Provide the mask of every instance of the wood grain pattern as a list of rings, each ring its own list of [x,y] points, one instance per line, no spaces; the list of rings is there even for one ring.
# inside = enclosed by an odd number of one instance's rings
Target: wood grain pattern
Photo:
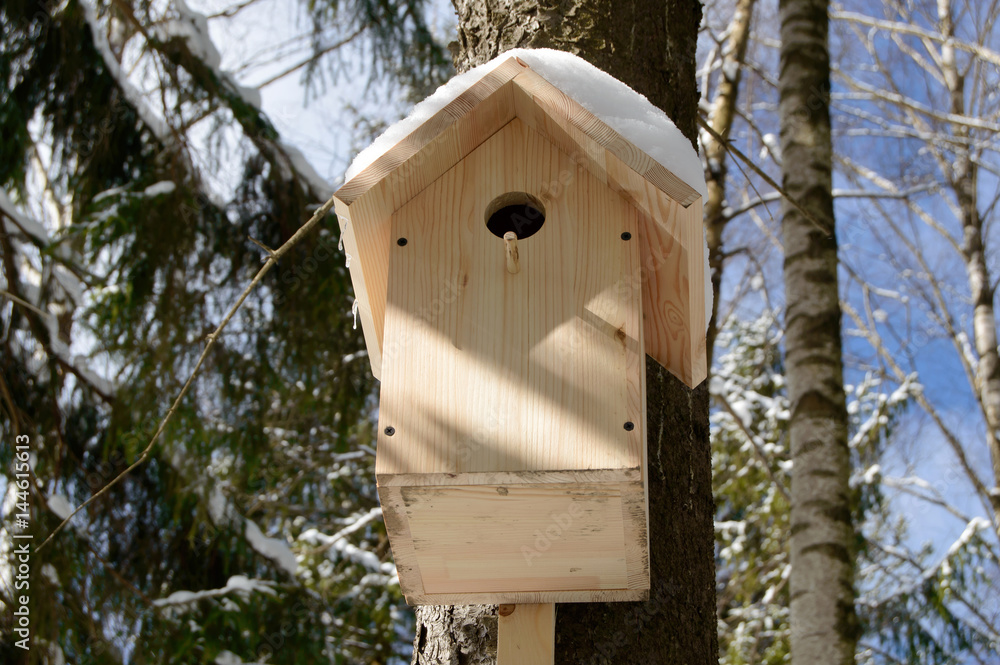
[[[643,482],[644,472],[638,466],[633,468],[589,469],[581,470],[571,469],[552,471],[497,471],[450,473],[424,473],[382,474],[378,476],[379,487],[434,486],[473,485],[548,484],[614,483]]]
[[[383,504],[389,506],[387,525],[403,591],[410,603],[470,593],[494,603],[511,594],[534,594],[533,600],[592,600],[627,591],[633,599],[649,588],[644,466],[645,446],[644,352],[640,285],[633,278],[640,266],[640,213],[522,121],[515,119],[392,215],[392,236],[408,238],[404,246],[393,242],[388,283],[376,475]],[[494,199],[512,191],[528,193],[545,207],[545,223],[536,234],[518,241],[519,273],[507,272],[504,241],[487,230],[485,213]]]
[[[424,593],[549,591],[629,588],[620,486],[585,485],[581,486],[498,486],[403,488],[402,493]]]
[[[551,602],[542,604],[518,604],[511,608],[501,608],[498,620],[498,642],[497,665],[550,665],[554,662],[555,616],[555,606]]]
[[[390,247],[395,241],[390,232],[390,217],[394,212],[514,117],[512,90],[509,80],[524,67],[512,61],[504,63],[347,183],[335,193],[337,215],[350,219],[349,230],[352,252],[345,235],[345,250],[351,257],[350,271],[359,304],[359,312],[373,373],[377,378],[381,378],[381,359],[383,354],[385,301]],[[343,233],[345,223],[342,218],[341,227]],[[471,105],[476,98],[480,103]]]
[[[692,188],[530,69],[511,58],[470,88],[336,192],[338,214],[351,218],[351,272],[360,304],[360,315],[374,375],[381,378],[388,264],[393,238],[388,224],[392,214],[464,158],[516,116],[548,139],[603,183],[626,198],[644,217],[645,235],[642,265],[637,279],[644,280],[646,352],[693,388],[706,377],[704,290],[706,282],[702,257],[700,198]],[[679,254],[664,261],[657,252],[665,247]]]
[[[517,116],[554,143],[639,210],[642,229],[642,262],[631,280],[643,289],[645,352],[692,388],[707,377],[705,291],[704,248],[701,197],[681,192],[688,205],[672,197],[662,188],[664,175],[655,182],[648,177],[663,167],[619,136],[571,99],[529,69],[514,78],[514,103]]]
[[[405,599],[410,606],[423,605],[446,605],[518,603],[550,603],[605,602],[624,602],[649,600],[649,589],[624,589],[622,590],[591,590],[548,592],[510,592],[435,594],[406,594]]]
[[[443,598],[465,598],[462,602],[594,602],[607,599],[639,599],[649,588],[648,543],[643,483],[595,483],[547,485],[487,485],[434,487],[378,488],[402,590],[410,604],[435,604]]]
[[[392,245],[384,355],[376,475],[545,471],[640,468],[644,438],[641,404],[640,287],[631,281],[639,262],[639,214],[619,196],[596,183],[590,173],[516,119],[392,216],[393,236],[409,238],[405,246]],[[506,271],[503,242],[486,229],[484,213],[493,199],[509,191],[525,191],[543,202],[547,219],[539,232],[519,242],[520,272],[512,275]],[[630,233],[634,240],[622,241],[621,233]]]

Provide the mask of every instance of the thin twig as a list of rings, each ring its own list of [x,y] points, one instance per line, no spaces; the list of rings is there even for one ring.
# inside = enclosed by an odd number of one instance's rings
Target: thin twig
[[[19,297],[5,290],[0,290],[0,296],[5,297],[18,304],[44,317],[48,317],[52,315],[40,309],[34,305]]]
[[[741,160],[778,192],[810,222],[819,230],[825,234],[830,234],[830,229],[826,227],[807,209],[803,206],[769,175],[761,169],[743,153],[714,130],[704,118],[699,115],[698,121],[702,128],[723,145],[726,150]]]
[[[209,352],[222,332],[250,294],[271,268],[281,257],[301,241],[303,237],[317,225],[329,212],[333,208],[335,199],[331,196],[295,234],[269,255],[266,261],[225,316],[214,332],[208,335],[205,347],[191,373],[152,437],[137,459],[100,490],[72,511],[45,539],[36,550],[41,551],[53,538],[56,534],[64,528],[74,516],[107,492],[133,470],[142,464],[148,459],[155,444],[192,385]]]

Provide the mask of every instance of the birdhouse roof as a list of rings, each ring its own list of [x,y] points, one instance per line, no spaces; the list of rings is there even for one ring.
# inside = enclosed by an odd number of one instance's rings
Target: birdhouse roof
[[[700,204],[706,191],[701,162],[692,146],[665,114],[627,86],[574,55],[556,51],[518,49],[452,79],[358,155],[345,175],[346,182],[335,194],[337,212],[373,373],[380,377],[392,214],[516,117],[573,158],[638,209],[644,221],[641,234],[643,271],[636,278],[643,288],[644,344],[647,353],[690,386],[697,385],[707,374],[705,347],[706,312],[712,309]]]

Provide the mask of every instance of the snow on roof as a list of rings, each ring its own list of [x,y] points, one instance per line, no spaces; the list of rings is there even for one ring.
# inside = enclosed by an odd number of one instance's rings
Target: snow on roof
[[[345,183],[355,177],[499,65],[512,57],[517,57],[536,73],[566,94],[695,190],[703,197],[708,197],[701,158],[688,140],[664,112],[625,84],[573,54],[549,49],[515,49],[503,53],[489,62],[454,77],[413,108],[408,116],[391,126],[355,158],[345,173]],[[704,245],[705,295],[705,314],[711,313],[713,297],[706,241]],[[710,318],[706,314],[706,327]]]
[[[558,88],[705,197],[707,192],[701,160],[689,141],[663,111],[623,83],[575,55],[550,49],[515,49],[504,53],[489,62],[456,76],[437,89],[435,93],[415,106],[407,117],[391,126],[367,148],[356,157],[345,174],[345,181],[349,181],[504,61],[512,57],[518,57],[540,76]]]

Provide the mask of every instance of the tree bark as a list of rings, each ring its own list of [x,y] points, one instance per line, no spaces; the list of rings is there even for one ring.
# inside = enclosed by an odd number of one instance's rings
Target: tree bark
[[[727,171],[726,144],[708,134],[703,140],[704,152],[707,164],[706,177],[708,196],[704,203],[704,220],[709,251],[709,263],[713,297],[707,335],[707,360],[710,373],[714,354],[714,345],[719,329],[718,315],[722,280],[726,256],[723,234],[730,218],[725,213]],[[734,119],[744,59],[749,38],[751,21],[755,0],[737,0],[722,57],[722,70],[708,122],[714,131],[724,139],[728,138]]]
[[[715,596],[714,541],[707,385],[691,390],[648,358],[647,375],[651,590],[648,602],[557,605],[555,663],[578,665],[645,662],[699,665],[718,662]],[[695,75],[695,51],[701,8],[695,0],[679,0],[614,2],[609,0],[528,1],[524,0],[454,0],[459,20],[458,42],[452,45],[457,69],[462,71],[489,60],[507,50],[519,47],[558,49],[574,53],[626,83],[664,110],[691,141],[695,140],[698,96]],[[495,641],[480,651],[461,646],[462,636],[474,626],[495,627],[495,607],[468,608],[462,622],[454,628],[431,626],[448,609],[423,607],[419,612],[413,664],[495,662]],[[457,654],[452,662],[434,654]],[[434,634],[434,646],[420,636]]]
[[[975,346],[979,361],[976,370],[977,389],[987,426],[987,441],[993,470],[994,486],[988,494],[993,512],[995,527],[1000,535],[1000,359],[994,303],[994,288],[987,263],[982,218],[978,209],[978,168],[969,145],[956,143],[954,160],[939,158],[943,174],[955,194],[960,210],[963,233],[962,252],[973,304],[973,333]],[[950,94],[950,111],[958,117],[966,114],[965,94],[965,77],[959,70],[954,47],[949,41],[956,37],[950,0],[938,0],[937,7],[940,33],[946,39],[941,49],[941,66],[944,82]],[[966,125],[956,124],[953,131],[959,138],[968,139],[971,132]]]
[[[832,148],[829,106],[828,0],[780,0],[781,37],[779,102],[783,187],[808,212],[808,216],[787,201],[783,204],[784,273],[786,304],[786,373],[791,410],[790,437],[793,466],[792,480],[790,605],[792,661],[806,665],[848,665],[854,663],[858,626],[855,610],[853,584],[855,553],[849,494],[849,459],[846,404],[843,382],[837,250],[832,192]]]

